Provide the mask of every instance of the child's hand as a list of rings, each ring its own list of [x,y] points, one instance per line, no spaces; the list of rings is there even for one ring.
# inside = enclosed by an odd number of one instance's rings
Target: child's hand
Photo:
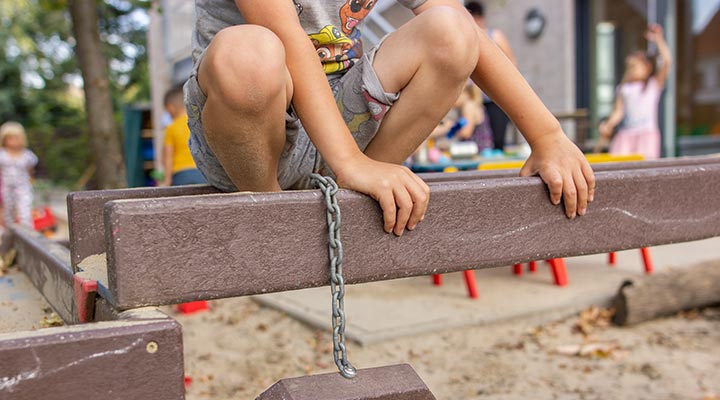
[[[384,230],[388,233],[392,232],[399,237],[406,229],[413,230],[424,217],[426,212],[429,198],[429,188],[426,183],[408,169],[407,167],[375,161],[361,153],[356,159],[346,163],[342,170],[336,171],[338,185],[367,194],[377,201],[382,209],[384,221]]]
[[[648,41],[656,43],[664,40],[664,30],[661,25],[657,24],[651,24],[645,34],[645,37]]]
[[[520,172],[521,176],[539,175],[548,186],[552,204],[559,204],[562,196],[564,201],[566,215],[570,218],[574,218],[576,214],[585,215],[588,202],[592,202],[594,197],[595,185],[594,173],[586,159],[578,147],[567,138],[563,132],[559,131],[558,133],[544,136],[532,144],[532,154],[526,162]]]
[[[609,139],[612,135],[613,128],[610,125],[607,121],[604,121],[600,123],[599,128],[599,132],[604,139]]]

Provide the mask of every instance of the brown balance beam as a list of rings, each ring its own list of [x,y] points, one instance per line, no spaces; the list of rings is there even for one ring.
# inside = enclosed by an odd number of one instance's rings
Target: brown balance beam
[[[69,194],[67,199],[69,220],[71,263],[75,270],[80,262],[90,256],[106,253],[104,231],[103,208],[107,202],[115,200],[130,199],[144,199],[164,197],[189,196],[218,193],[217,189],[207,186],[182,186],[184,187],[142,188],[75,192]],[[687,166],[720,162],[720,157],[714,156],[677,158],[648,161],[640,163],[634,162],[599,164],[592,166],[597,171],[604,171],[653,168],[675,166]],[[517,170],[498,170],[494,171],[464,171],[452,174],[440,173],[419,174],[426,182],[442,182],[513,177],[518,175]]]
[[[644,169],[612,170],[597,173],[597,195],[586,216],[570,220],[564,217],[563,208],[550,205],[546,188],[539,178],[468,179],[456,182],[430,183],[432,194],[427,217],[418,229],[399,238],[382,232],[380,207],[371,198],[349,191],[340,191],[338,196],[343,215],[343,233],[346,283],[357,283],[506,265],[533,260],[582,255],[701,239],[720,235],[720,163],[713,161],[701,164]],[[110,301],[118,309],[291,290],[324,285],[328,283],[325,206],[319,190],[274,193],[225,194],[114,201],[105,206],[105,219]]]

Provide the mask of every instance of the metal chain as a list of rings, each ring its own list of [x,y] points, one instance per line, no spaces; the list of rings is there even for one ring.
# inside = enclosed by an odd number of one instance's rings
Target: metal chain
[[[336,182],[331,177],[324,177],[318,174],[312,174],[311,177],[314,184],[324,193],[327,210],[327,218],[329,239],[330,277],[330,284],[332,296],[332,316],[334,359],[341,375],[346,378],[350,379],[355,377],[357,372],[347,359],[347,352],[345,344],[345,333],[346,319],[344,309],[344,297],[345,291],[342,273],[343,251],[340,235],[341,215],[336,196],[338,189]]]

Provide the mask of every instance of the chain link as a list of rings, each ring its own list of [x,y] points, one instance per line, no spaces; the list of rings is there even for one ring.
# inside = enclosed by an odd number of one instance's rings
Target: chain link
[[[357,372],[347,359],[347,350],[345,344],[345,334],[346,318],[344,310],[344,296],[345,292],[344,281],[342,273],[343,251],[340,235],[341,215],[336,196],[338,189],[336,182],[331,177],[324,177],[318,174],[311,174],[312,182],[324,193],[327,210],[327,218],[329,239],[330,277],[330,284],[332,296],[332,316],[334,359],[341,375],[346,378],[350,379],[355,377]]]

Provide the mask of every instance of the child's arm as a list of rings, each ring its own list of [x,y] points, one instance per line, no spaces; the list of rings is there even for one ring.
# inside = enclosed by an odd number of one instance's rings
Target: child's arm
[[[374,161],[361,152],[351,135],[336,105],[335,100],[314,47],[301,26],[293,2],[289,1],[245,0],[236,0],[236,4],[247,23],[263,26],[272,31],[283,43],[285,50],[284,56],[294,86],[293,105],[311,140],[337,176],[340,185],[369,195],[378,201],[383,211],[385,230],[400,235],[406,227],[412,230],[424,216],[429,198],[429,187],[406,167]]]
[[[27,166],[28,173],[32,182],[35,176],[35,169],[39,161],[38,157],[31,151],[27,149],[28,159],[28,168]]]
[[[502,31],[498,30],[492,30],[492,39],[498,46],[502,51],[504,55],[508,58],[513,65],[517,65],[516,58],[508,41],[505,35]]]
[[[664,37],[664,30],[659,24],[651,24],[646,34],[646,39],[656,44],[662,63],[655,74],[658,84],[662,87],[664,85],[672,65],[672,55]]]
[[[454,124],[452,120],[448,118],[443,118],[438,125],[430,134],[429,138],[445,137]]]
[[[174,151],[172,145],[165,143],[163,146],[163,158],[164,178],[161,186],[170,186],[172,181],[172,167],[173,163]]]
[[[594,196],[595,182],[594,174],[589,164],[578,147],[567,138],[558,122],[544,105],[519,72],[485,33],[477,29],[481,55],[472,77],[473,81],[485,92],[505,111],[522,133],[532,148],[532,154],[521,170],[521,176],[539,175],[548,186],[552,203],[558,205],[562,197],[565,204],[565,210],[568,217],[574,217],[577,213],[581,215],[585,213],[588,201],[592,201]],[[462,11],[471,17],[460,3],[454,0],[429,0],[414,10],[417,15],[434,6],[448,6]]]
[[[458,137],[463,140],[470,140],[476,128],[481,122],[479,119],[479,106],[475,102],[471,101],[466,101],[462,106],[461,111],[461,115],[468,121],[467,124],[460,129],[457,134]]]
[[[613,130],[619,125],[622,120],[624,116],[624,103],[622,97],[617,93],[612,112],[608,118],[604,121],[600,123],[599,129],[601,136],[605,139],[609,139],[612,134]]]

